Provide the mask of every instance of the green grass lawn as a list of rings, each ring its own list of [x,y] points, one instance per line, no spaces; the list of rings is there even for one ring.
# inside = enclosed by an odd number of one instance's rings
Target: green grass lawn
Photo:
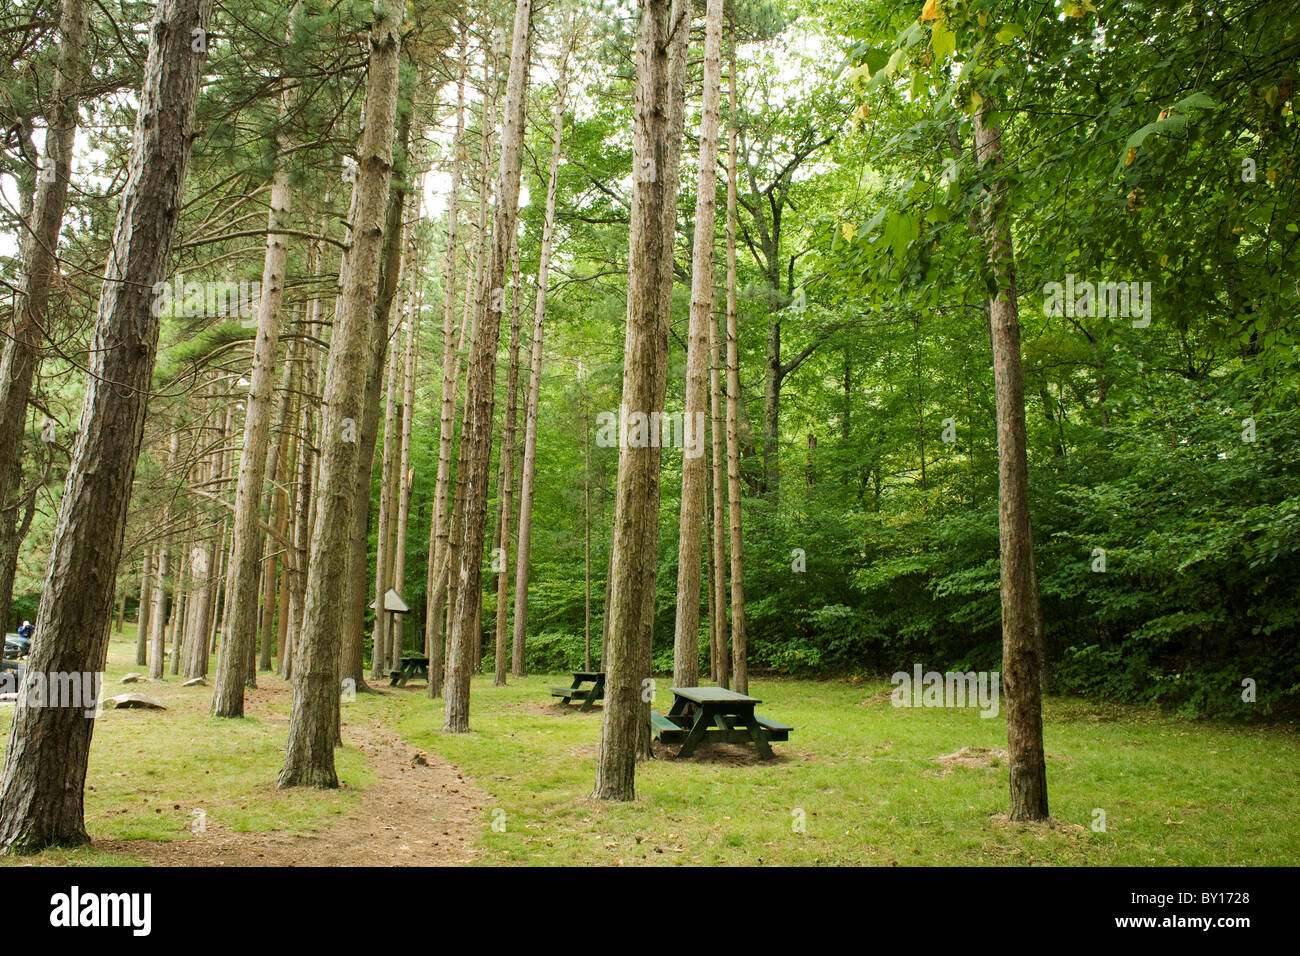
[[[975,710],[894,708],[885,683],[763,680],[751,684],[750,693],[764,700],[759,712],[796,727],[789,743],[774,745],[780,760],[740,766],[695,759],[649,761],[638,766],[636,803],[606,806],[587,799],[594,785],[600,714],[539,714],[550,684],[567,683],[567,677],[538,676],[495,689],[487,678],[475,679],[470,735],[456,737],[435,732],[441,721],[422,698],[398,716],[398,726],[411,742],[444,755],[496,798],[505,815],[505,832],[486,831],[487,862],[534,863],[864,864],[1295,865],[1300,859],[1300,744],[1292,730],[1246,728],[1190,722],[1141,710],[1051,698],[1044,714],[1050,803],[1059,827],[1017,827],[997,818],[1007,805],[1006,766],[949,767],[935,759],[964,747],[1005,748],[1005,720],[981,718]],[[1106,811],[1104,834],[1091,829],[1097,808]]]
[[[107,710],[96,721],[85,796],[87,828],[93,839],[184,839],[202,811],[207,822],[239,831],[280,829],[289,832],[304,832],[327,826],[332,818],[348,813],[359,802],[359,790],[373,780],[362,756],[354,749],[339,751],[339,773],[345,788],[332,792],[275,789],[275,779],[282,762],[287,729],[287,703],[248,708],[259,715],[232,720],[209,717],[211,686],[182,687],[183,677],[167,675],[165,682],[120,684],[120,678],[130,672],[147,673],[147,668],[135,666],[135,627],[128,625],[122,635],[112,635],[102,694],[106,697],[135,691],[165,704],[166,711],[135,709]],[[37,862],[115,865],[135,863],[130,857],[99,852],[93,848],[49,851],[35,858],[0,857],[0,864]],[[6,748],[14,707],[0,707],[0,728]],[[275,675],[264,675],[265,684],[281,683]]]
[[[442,702],[427,700],[422,685],[344,703],[345,722],[378,722],[399,731],[415,747],[442,754],[493,798],[483,809],[483,864],[863,864],[1294,865],[1300,862],[1300,747],[1293,727],[1257,728],[1191,721],[1146,710],[1051,698],[1044,712],[1052,827],[1022,827],[1005,823],[1007,770],[996,757],[976,766],[950,765],[936,759],[964,748],[1005,748],[1004,718],[983,719],[977,710],[893,708],[884,682],[760,680],[750,686],[766,715],[796,727],[788,743],[774,745],[779,758],[767,763],[723,761],[707,746],[688,760],[657,759],[638,765],[636,802],[609,806],[591,800],[602,716],[554,709],[547,689],[569,677],[543,674],[494,688],[489,677],[474,678],[470,735],[441,734]],[[87,795],[87,823],[93,838],[183,839],[198,808],[212,821],[236,830],[316,831],[356,806],[360,791],[373,780],[355,748],[338,753],[344,789],[334,792],[275,790],[286,732],[287,698],[282,693],[253,707],[257,716],[231,721],[208,717],[211,688],[180,688],[180,680],[123,687],[116,680],[135,665],[130,631],[112,642],[107,682],[110,694],[135,688],[164,702],[168,711],[110,711],[96,724]],[[46,853],[20,862],[131,863],[90,849]],[[1105,811],[1105,833],[1091,829],[1097,809]],[[5,708],[0,719],[6,734],[13,709]],[[279,677],[264,675],[263,686],[279,685]]]

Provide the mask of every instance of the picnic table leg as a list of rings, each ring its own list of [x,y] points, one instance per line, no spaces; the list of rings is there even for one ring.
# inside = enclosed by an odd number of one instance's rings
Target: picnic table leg
[[[713,721],[713,714],[704,708],[699,708],[696,712],[695,720],[677,755],[680,758],[689,757],[693,752],[696,746],[705,736],[707,730]]]
[[[580,712],[590,712],[595,701],[596,695],[596,690],[594,682],[593,687],[587,695],[580,709]]]
[[[562,699],[562,703],[566,708],[574,698],[574,694],[570,694]],[[575,692],[580,689],[580,682],[575,679],[568,690]]]
[[[745,721],[746,730],[761,760],[772,759],[774,755],[769,744],[766,731],[759,725],[755,716],[752,711],[740,719]]]

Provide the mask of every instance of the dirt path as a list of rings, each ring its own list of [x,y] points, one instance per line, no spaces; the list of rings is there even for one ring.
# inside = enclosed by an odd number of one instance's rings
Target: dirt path
[[[156,866],[418,866],[472,863],[478,854],[473,845],[485,824],[484,808],[490,798],[462,776],[455,767],[433,753],[425,755],[390,732],[375,726],[344,726],[345,741],[365,753],[371,769],[379,779],[363,795],[361,805],[351,815],[312,835],[291,835],[275,832],[239,833],[210,824],[206,832],[169,842],[141,840],[96,841],[97,848],[129,854]]]

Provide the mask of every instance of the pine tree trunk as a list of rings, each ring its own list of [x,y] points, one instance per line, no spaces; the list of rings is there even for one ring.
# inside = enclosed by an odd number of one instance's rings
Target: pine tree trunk
[[[472,343],[467,371],[465,409],[462,429],[464,508],[461,516],[459,568],[451,571],[459,576],[448,661],[444,731],[459,733],[468,732],[470,679],[481,604],[482,546],[486,515],[494,415],[496,355],[504,303],[505,274],[517,217],[532,8],[531,0],[517,0],[496,189],[497,198],[490,255],[476,307],[477,327]]]
[[[155,680],[163,680],[166,639],[166,628],[169,611],[168,576],[170,572],[170,539],[165,539],[160,546],[156,567],[157,579],[153,594],[153,605],[150,615],[150,650],[149,677]],[[179,453],[179,429],[173,429],[170,440],[164,471],[175,466]],[[164,513],[163,526],[169,528],[173,519],[172,510],[169,506]]]
[[[551,154],[534,309],[533,339],[531,344],[529,381],[526,403],[524,448],[520,487],[518,540],[516,558],[514,610],[511,655],[511,675],[524,678],[526,671],[527,615],[538,418],[539,414],[541,369],[545,331],[546,306],[552,253],[559,166],[562,155],[563,120],[567,91],[567,66],[576,38],[576,29],[570,35],[561,56],[556,84],[557,97],[553,112]]]
[[[710,316],[709,328],[711,363],[710,375],[711,409],[712,515],[713,581],[712,588],[715,603],[711,624],[714,667],[713,678],[718,687],[728,688],[730,683],[730,657],[727,638],[728,603],[726,589],[727,560],[725,531],[726,527],[726,433],[721,384],[722,351],[717,328],[717,316]]]
[[[281,675],[287,677],[285,666],[287,648],[301,628],[307,574],[314,480],[315,454],[313,450],[316,446],[317,362],[314,346],[304,348],[303,392],[299,422],[301,448],[296,479],[297,487],[293,524],[293,548],[295,553],[290,583],[290,615],[291,625],[283,643],[277,649],[277,660]],[[313,339],[318,338],[323,307],[319,298],[313,298],[308,307],[307,336]],[[321,245],[314,241],[309,249],[308,269],[314,275],[319,275]]]
[[[312,539],[302,629],[296,643],[293,667],[293,699],[285,763],[278,780],[278,786],[338,787],[333,750],[339,735],[340,645],[345,609],[345,579],[348,574],[348,545],[355,503],[359,453],[357,429],[364,412],[368,351],[374,320],[384,228],[384,216],[390,185],[398,87],[398,67],[404,0],[377,0],[370,38],[370,50],[364,111],[366,118],[357,151],[359,167],[349,218],[353,237],[342,276],[339,309],[335,319],[323,394],[326,415],[322,426],[321,461],[316,521]]]
[[[143,556],[137,615],[137,634],[136,665],[142,667],[148,665],[148,643],[152,594],[153,548],[146,548]]]
[[[449,496],[450,466],[459,361],[455,340],[456,270],[459,197],[463,160],[466,87],[468,67],[467,22],[462,17],[459,43],[459,73],[456,129],[452,146],[452,169],[448,208],[447,247],[444,270],[443,356],[439,427],[438,463],[431,520],[426,579],[425,652],[430,659],[427,693],[431,699],[442,694],[444,661],[442,632],[443,604],[435,592],[445,593],[445,582],[439,587],[439,564],[445,562],[448,533],[447,503]]]
[[[248,395],[245,404],[245,424],[235,499],[233,544],[228,586],[231,612],[227,638],[219,652],[211,712],[216,716],[233,717],[243,716],[245,684],[256,671],[244,668],[257,634],[257,583],[265,536],[259,522],[263,488],[266,479],[274,381],[289,238],[279,230],[290,225],[293,194],[290,167],[291,143],[282,135],[277,142],[277,160],[272,184],[254,352]],[[293,106],[293,95],[287,91],[280,98],[281,127]],[[291,23],[298,23],[299,1],[291,14]],[[261,640],[268,640],[264,629]]]
[[[291,476],[296,476],[296,459],[301,450],[301,442],[289,425],[297,416],[297,409],[302,348],[301,341],[294,343],[286,371],[285,394],[278,425],[280,437],[276,444],[279,450],[278,460],[272,469],[273,479],[282,481],[287,489]],[[289,539],[288,522],[293,506],[289,491],[284,488],[272,487],[273,511],[271,517],[271,526],[282,539],[268,542],[268,553],[278,553],[275,565],[282,583],[294,559],[282,541]],[[255,686],[257,670],[268,671],[272,668],[274,647],[283,647],[287,633],[287,607],[281,601],[281,609],[275,621],[275,641],[271,639],[271,616],[264,613],[263,622],[265,626],[258,648],[259,654],[255,665],[249,662],[249,686]],[[272,582],[268,582],[265,599],[267,605],[271,604]]]
[[[730,116],[728,149],[727,250],[726,254],[727,282],[726,316],[727,326],[727,454],[729,526],[730,530],[731,622],[732,661],[735,692],[748,694],[747,638],[745,624],[743,577],[743,546],[739,464],[739,392],[738,327],[736,297],[736,89],[734,50],[730,59],[729,98]]]
[[[257,641],[244,647],[245,687],[255,686],[258,647],[264,648],[272,645],[275,625],[276,589],[281,560],[279,544],[264,534],[264,556],[261,563],[260,614]],[[279,498],[277,494],[274,499],[277,511]],[[273,522],[279,517],[277,513],[271,517]]]
[[[652,409],[663,411],[666,407],[669,337],[677,223],[677,198],[680,164],[684,132],[686,61],[692,7],[686,0],[675,0],[670,13],[670,23],[675,31],[669,42],[668,129],[664,178],[663,219],[663,255],[660,273],[660,324],[655,374],[656,389]],[[644,673],[651,674],[656,610],[659,537],[660,466],[662,451],[652,443],[650,454],[654,465],[651,474],[651,498],[656,519],[651,524],[644,546],[654,558],[643,567],[646,578],[642,590],[641,638],[637,645],[640,656],[638,667]],[[652,709],[650,695],[641,696],[641,728],[637,742],[637,756],[648,759],[652,754],[650,715]]]
[[[168,641],[171,647],[168,671],[171,675],[179,675],[183,639],[188,625],[190,556],[192,541],[192,527],[175,557],[174,588],[174,605],[169,625]]]
[[[993,108],[993,96],[986,94],[983,106],[975,112],[974,127],[978,162],[989,184],[984,206],[985,236],[998,293],[991,303],[999,460],[999,510],[1002,624],[1003,632],[1003,687],[1006,696],[1011,821],[1042,821],[1049,818],[1041,712],[1041,618],[1029,508],[1024,391],[1013,242],[1006,204],[1008,187],[1002,172],[1003,159],[1000,124],[984,126],[985,111]]]
[[[584,669],[589,672],[592,670],[591,617],[591,521],[590,498],[590,417],[587,397],[584,393]]]
[[[287,361],[274,400],[274,413],[266,453],[265,474],[258,513],[259,521],[268,520],[275,505],[284,457],[283,452],[287,438],[289,414],[295,385],[294,379],[295,365]],[[256,688],[258,642],[265,643],[274,624],[273,609],[269,609],[273,586],[267,581],[267,574],[275,575],[280,549],[277,543],[265,534],[265,529],[259,525],[257,532],[261,548],[258,566],[258,588],[255,593],[260,596],[260,605],[254,608],[255,636],[244,646],[242,670],[245,690]],[[227,576],[228,588],[233,569],[228,567]]]
[[[27,682],[44,673],[99,673],[107,656],[107,626],[156,353],[159,322],[152,309],[152,288],[165,277],[193,136],[193,114],[204,56],[191,49],[191,31],[207,29],[211,0],[160,0],[153,19],[132,148],[88,360],[90,373],[36,621],[37,640],[29,662]],[[0,790],[0,846],[5,852],[32,853],[52,845],[79,845],[88,842],[83,813],[85,775],[94,723],[80,707],[31,707],[22,695],[13,721]]]
[[[471,248],[469,268],[472,279],[467,285],[461,323],[459,352],[464,351],[466,341],[478,342],[488,258],[488,210],[496,180],[491,173],[499,87],[495,66],[497,58],[494,51],[484,57],[484,103],[481,128],[480,184],[475,242]],[[444,557],[449,566],[445,584],[447,625],[444,633],[445,659],[449,668],[452,637],[461,577],[460,571],[464,544],[467,450],[465,444],[463,421],[468,409],[468,400],[462,412],[462,430],[453,438],[452,453],[457,459],[455,492],[447,530],[447,543]],[[485,25],[491,30],[491,17]]]
[[[709,324],[713,321],[714,292],[714,231],[720,101],[722,0],[708,0],[706,17],[702,114],[700,135],[687,366],[684,435],[694,435],[699,448],[703,451],[704,421],[708,413]],[[702,454],[693,458],[683,451],[679,538],[679,558],[674,646],[674,685],[684,687],[699,685],[698,646],[701,570],[702,523],[708,462]]]
[[[187,606],[189,610],[182,642],[184,657],[183,673],[187,680],[200,676],[203,670],[203,661],[208,653],[208,635],[203,631],[208,619],[209,576],[212,571],[213,553],[205,530],[199,529],[194,545],[187,557],[190,566],[191,586]],[[193,473],[194,487],[199,490],[207,490],[214,478],[214,464],[209,454],[197,462]],[[210,386],[204,398],[204,414],[197,432],[200,447],[204,441],[203,434],[216,406],[214,388]],[[202,514],[196,494],[194,511],[197,515]]]
[[[407,254],[409,285],[407,296],[406,340],[404,349],[403,372],[401,444],[398,469],[399,483],[393,577],[394,588],[405,597],[405,581],[408,528],[414,477],[411,453],[412,427],[415,408],[415,383],[418,361],[418,348],[423,300],[423,289],[418,227],[412,229]],[[404,645],[403,615],[394,615],[391,623],[392,641],[400,660]],[[422,174],[417,178],[414,192],[417,224],[420,218],[424,179]]]
[[[208,653],[203,656],[203,676],[207,676],[211,654],[218,650],[218,613],[222,610],[220,602],[223,594],[223,584],[228,566],[227,538],[231,528],[229,516],[223,515],[214,552],[215,564],[209,577],[209,615],[205,630],[210,646]],[[224,495],[225,489],[233,484],[234,455],[229,446],[232,423],[234,419],[234,406],[231,389],[227,386],[223,397],[225,406],[219,446],[214,453],[216,482],[211,490],[213,494]]]
[[[21,294],[17,299],[12,327],[6,327],[0,359],[0,449],[4,449],[4,460],[0,464],[0,544],[0,625],[8,627],[17,558],[23,535],[18,533],[18,487],[22,476],[21,455],[31,385],[40,360],[41,339],[47,327],[47,307],[50,289],[58,272],[58,240],[66,204],[78,119],[78,92],[86,64],[87,5],[84,0],[65,0],[60,4],[58,57],[49,100],[44,158],[24,220],[32,230],[21,238]]]
[[[292,504],[287,489],[281,489],[276,492],[271,526],[281,538],[272,544],[279,554],[267,597],[274,614],[274,626],[265,633],[260,649],[256,670],[270,671],[274,647],[283,646],[287,635],[288,615],[288,566],[292,557],[282,543],[289,535],[288,527]],[[296,463],[290,450],[291,446],[285,445],[283,449],[279,474],[287,476],[296,473]]]
[[[211,655],[219,646],[216,637],[217,618],[219,607],[218,603],[222,592],[221,584],[223,579],[223,552],[226,543],[227,529],[224,521],[220,528],[213,553],[214,565],[208,580],[208,613],[203,631],[206,642],[206,649],[201,660],[202,669],[200,675],[206,677],[208,673]]]
[[[384,611],[386,592],[391,585],[394,503],[396,456],[398,449],[399,410],[397,404],[397,382],[399,362],[399,351],[393,348],[389,353],[386,373],[384,439],[382,451],[380,498],[378,521],[374,610],[374,624],[372,634],[372,679],[380,681],[389,668],[400,669],[400,661],[390,646],[389,631],[391,616]],[[368,498],[370,491],[367,482],[366,493]]]
[[[494,656],[494,686],[505,686],[507,671],[507,635],[509,588],[510,549],[513,537],[511,522],[513,515],[515,457],[518,405],[517,399],[520,347],[521,288],[517,234],[512,239],[512,313],[507,386],[508,403],[504,419],[500,474],[501,501],[499,515],[498,546],[501,550],[500,569],[497,574]]]
[[[353,680],[358,690],[365,690],[363,654],[364,619],[368,593],[367,556],[371,485],[391,328],[392,306],[400,279],[404,210],[408,190],[405,185],[391,182],[384,226],[377,294],[374,301],[366,371],[363,416],[360,423],[360,444],[355,483],[350,544],[345,639],[341,660],[342,676]],[[396,146],[405,151],[409,140],[410,112],[400,117],[395,140]],[[385,650],[382,646],[372,652],[372,674],[377,681],[384,676]]]
[[[622,404],[630,415],[660,410],[658,374],[666,365],[659,353],[665,343],[662,271],[671,267],[664,261],[669,128],[671,122],[670,37],[671,14],[669,0],[644,0],[635,53],[634,171],[630,222],[628,296]],[[652,581],[657,556],[646,543],[655,539],[658,505],[658,449],[631,444],[627,427],[620,420],[620,448],[611,558],[610,587],[606,603],[609,633],[602,731],[594,798],[625,801],[635,799],[635,762],[641,739],[649,731],[642,707],[643,690],[649,677],[644,624],[647,582]]]
[[[159,551],[156,566],[156,583],[151,594],[152,604],[150,615],[150,644],[149,677],[154,680],[163,680],[164,672],[165,627],[169,609],[167,579],[170,569],[170,550],[165,542]]]

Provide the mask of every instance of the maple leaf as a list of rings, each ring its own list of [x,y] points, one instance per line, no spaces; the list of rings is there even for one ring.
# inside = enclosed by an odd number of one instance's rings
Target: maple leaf
[[[921,21],[932,20],[937,20],[941,15],[938,0],[926,0],[921,15]]]

